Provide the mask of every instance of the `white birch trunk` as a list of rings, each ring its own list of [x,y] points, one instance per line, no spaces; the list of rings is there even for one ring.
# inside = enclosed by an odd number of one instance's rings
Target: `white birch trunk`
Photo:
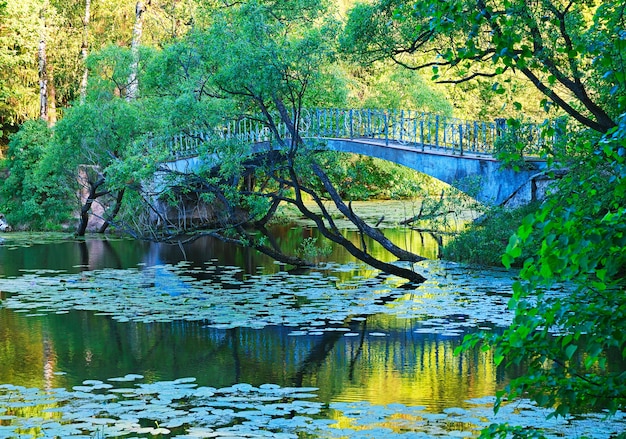
[[[40,119],[48,121],[48,81],[47,70],[46,47],[46,42],[45,35],[42,35],[39,44],[38,50],[39,72],[40,103]],[[44,34],[45,32],[45,26],[44,28]]]
[[[85,0],[85,13],[83,21],[83,30],[81,52],[83,63],[86,63],[86,61],[88,54],[88,37],[90,18],[90,14],[91,0]],[[85,64],[81,80],[80,87],[80,103],[83,104],[85,103],[88,80],[88,68]]]
[[[136,5],[135,23],[134,23],[131,47],[132,61],[128,83],[128,87],[126,97],[128,101],[135,99],[138,95],[139,89],[138,81],[139,59],[139,48],[142,35],[143,18],[143,14],[146,10],[143,2],[138,1]]]

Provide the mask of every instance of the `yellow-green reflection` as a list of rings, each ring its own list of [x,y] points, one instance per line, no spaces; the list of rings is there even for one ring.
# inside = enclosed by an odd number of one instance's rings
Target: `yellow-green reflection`
[[[446,407],[463,407],[468,399],[493,394],[502,376],[497,373],[491,353],[478,351],[454,357],[453,351],[459,344],[462,337],[452,337],[433,334],[418,334],[413,331],[418,322],[411,320],[398,320],[388,316],[371,316],[363,325],[360,336],[343,341],[342,347],[334,352],[310,378],[309,384],[319,386],[323,391],[330,391],[332,400],[347,401],[368,401],[373,404],[384,405],[395,403],[424,406],[438,412]]]
[[[22,383],[27,386],[43,386],[44,368],[54,357],[53,348],[50,352],[50,342],[44,341],[41,319],[28,319],[0,308],[0,383]]]
[[[0,382],[41,388],[72,387],[87,379],[103,379],[137,372],[152,380],[165,380],[188,376],[197,377],[202,384],[220,387],[240,382],[258,385],[265,383],[319,387],[319,397],[325,401],[368,401],[375,404],[403,403],[409,405],[424,405],[435,411],[451,406],[462,406],[467,399],[492,394],[502,377],[497,374],[490,354],[478,351],[458,357],[452,355],[461,338],[414,332],[420,321],[398,319],[388,316],[370,316],[366,320],[354,322],[350,328],[352,336],[344,336],[344,332],[330,331],[318,336],[290,336],[293,328],[273,327],[257,330],[243,328],[224,330],[203,327],[201,322],[183,322],[148,324],[118,323],[105,316],[97,316],[84,312],[36,317],[27,317],[2,309],[0,313],[2,332]]]

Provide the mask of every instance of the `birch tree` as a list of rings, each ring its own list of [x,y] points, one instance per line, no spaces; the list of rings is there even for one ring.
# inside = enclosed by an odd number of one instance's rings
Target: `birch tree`
[[[130,67],[130,74],[128,80],[128,87],[126,95],[127,100],[133,100],[138,96],[139,86],[138,80],[139,64],[139,49],[141,42],[143,31],[143,25],[144,15],[147,6],[150,2],[146,5],[141,0],[136,3],[135,12],[135,19],[133,29],[131,47],[132,63]]]
[[[91,0],[85,0],[85,7],[84,16],[82,22],[82,32],[81,55],[84,66],[80,86],[80,103],[84,105],[86,97],[89,71],[86,64],[87,58],[89,51],[89,27],[91,15]]]
[[[17,131],[20,124],[29,118],[38,118],[40,113],[39,90],[39,80],[37,60],[37,56],[40,32],[40,23],[39,15],[41,8],[39,2],[32,0],[19,1],[15,0],[0,3],[0,141],[3,151],[8,142],[8,135]]]

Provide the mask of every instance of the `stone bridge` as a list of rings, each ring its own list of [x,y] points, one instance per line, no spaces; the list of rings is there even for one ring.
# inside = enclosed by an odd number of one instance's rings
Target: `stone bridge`
[[[525,169],[518,171],[505,167],[495,157],[497,141],[509,132],[503,120],[488,122],[468,121],[431,114],[407,111],[358,110],[323,109],[319,110],[304,110],[299,120],[301,136],[307,141],[315,141],[322,149],[365,155],[395,163],[429,175],[472,195],[480,202],[499,205],[524,203],[541,196],[543,175],[547,163],[537,157],[544,140],[537,125],[526,125],[513,135],[522,136],[530,149],[525,151],[526,161]],[[228,124],[218,130],[176,136],[167,143],[173,159],[163,166],[183,172],[193,172],[199,165],[197,153],[200,144],[216,138],[235,140],[253,145],[253,151],[259,154],[269,150],[272,144],[269,130],[257,121],[244,119]],[[288,137],[287,128],[280,125],[284,139]]]

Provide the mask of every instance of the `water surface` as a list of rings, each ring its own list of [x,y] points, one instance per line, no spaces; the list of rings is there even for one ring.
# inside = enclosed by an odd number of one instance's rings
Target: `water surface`
[[[489,415],[489,397],[509,379],[494,366],[491,353],[478,350],[458,356],[452,354],[466,333],[481,330],[498,331],[510,318],[505,306],[510,295],[511,275],[502,271],[489,271],[439,262],[427,262],[416,266],[429,280],[421,285],[407,288],[400,279],[387,278],[353,260],[343,249],[336,249],[314,269],[296,273],[256,253],[206,238],[181,246],[126,240],[90,238],[83,241],[65,240],[41,243],[7,239],[0,247],[0,386],[0,395],[21,394],[19,408],[0,398],[0,437],[17,437],[15,427],[28,418],[63,424],[57,414],[48,419],[40,401],[33,402],[23,389],[32,388],[55,393],[57,388],[86,393],[58,396],[51,404],[73,413],[75,401],[108,392],[111,378],[125,377],[141,383],[174,383],[179,394],[164,405],[171,410],[186,410],[186,416],[199,411],[198,395],[184,394],[185,386],[207,389],[230,402],[233,392],[248,392],[245,404],[254,405],[259,393],[273,389],[304,389],[287,397],[292,415],[264,414],[224,417],[207,433],[194,430],[195,417],[179,426],[162,412],[149,422],[137,415],[136,425],[169,425],[167,437],[216,437],[229,428],[249,428],[240,437],[254,437],[262,433],[294,435],[319,428],[318,437],[344,437],[346,432],[377,437],[399,435],[411,432],[435,436],[458,434],[476,435],[476,429]],[[437,239],[399,228],[385,232],[402,245],[434,259],[438,253]],[[314,229],[293,227],[281,229],[281,245],[294,246],[303,237],[317,237]],[[21,433],[54,437],[56,429],[30,426]],[[76,434],[101,431],[93,427],[98,414],[80,415],[93,424]],[[332,431],[313,423],[309,419],[332,419]],[[138,436],[148,437],[155,432],[133,429]],[[481,416],[467,413],[479,405]],[[356,242],[360,239],[354,232],[344,232]],[[287,424],[267,427],[281,419]],[[135,395],[127,390],[130,405]],[[24,404],[36,412],[24,412]],[[112,428],[106,437],[117,436]],[[212,406],[208,413],[222,411]],[[99,405],[85,402],[82,407]]]

